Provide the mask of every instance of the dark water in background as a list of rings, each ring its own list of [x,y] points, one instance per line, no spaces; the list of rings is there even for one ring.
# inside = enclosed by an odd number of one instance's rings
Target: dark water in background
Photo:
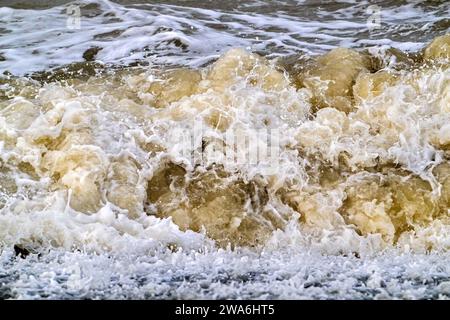
[[[406,50],[416,50],[435,37],[446,33],[450,25],[450,2],[446,1],[139,1],[95,1],[73,2],[80,10],[80,28],[71,29],[67,27],[68,20],[76,13],[67,12],[68,1],[1,1],[1,6],[11,7],[15,10],[3,8],[0,14],[0,55],[4,58],[0,62],[0,69],[20,74],[83,60],[83,53],[92,47],[102,48],[95,58],[106,63],[129,63],[137,60],[157,63],[197,66],[205,64],[217,57],[226,50],[233,47],[243,47],[267,56],[273,57],[305,52],[315,54],[327,51],[335,47],[351,47],[362,48],[386,46]]]

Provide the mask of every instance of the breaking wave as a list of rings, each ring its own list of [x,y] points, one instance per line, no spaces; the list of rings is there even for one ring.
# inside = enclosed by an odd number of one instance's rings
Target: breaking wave
[[[59,247],[98,251],[149,250],[163,244],[170,247],[199,248],[207,245],[275,248],[292,245],[308,245],[330,253],[376,250],[394,246],[420,251],[447,250],[450,245],[450,174],[449,151],[450,141],[449,111],[450,99],[450,35],[436,38],[422,50],[413,53],[391,48],[363,50],[337,48],[317,56],[298,54],[270,60],[245,49],[232,48],[202,68],[152,66],[105,69],[88,62],[22,77],[6,73],[0,78],[0,243],[32,249],[43,247]],[[243,149],[248,156],[269,149],[271,158],[237,161]],[[235,142],[241,139],[247,148],[241,149]],[[268,133],[262,139],[260,131]]]

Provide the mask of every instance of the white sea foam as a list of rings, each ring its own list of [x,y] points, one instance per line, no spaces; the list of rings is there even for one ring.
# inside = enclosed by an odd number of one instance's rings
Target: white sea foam
[[[105,0],[86,0],[44,10],[14,9],[4,7],[0,9],[0,53],[6,60],[0,62],[0,71],[6,70],[19,75],[83,60],[83,53],[91,47],[102,47],[96,58],[103,63],[125,64],[144,59],[150,63],[198,66],[211,61],[231,47],[243,47],[266,54],[272,57],[300,52],[319,53],[337,47],[363,47],[379,45],[387,45],[404,50],[416,50],[433,37],[447,29],[433,31],[434,24],[440,22],[449,13],[449,3],[443,2],[437,6],[425,7],[418,2],[408,2],[402,5],[394,4],[381,7],[382,19],[380,28],[369,32],[367,25],[368,15],[366,11],[369,2],[342,2],[337,9],[331,10],[330,4],[317,8],[313,2],[305,1],[275,5],[269,10],[267,2],[253,3],[249,8],[245,3],[239,5],[239,9],[232,10],[225,5],[223,9],[195,8],[173,4],[121,5]],[[66,9],[73,5],[81,7],[80,29],[71,29],[66,26],[70,17]]]
[[[13,250],[4,250],[0,256],[0,275],[2,282],[0,293],[1,298],[34,299],[256,299],[448,299],[450,295],[449,268],[449,254],[414,255],[393,250],[377,256],[360,259],[356,257],[325,256],[312,252],[287,251],[270,253],[234,252],[224,250],[197,252],[162,252],[146,256],[139,255],[117,256],[95,255],[77,252],[53,251],[40,257],[30,256],[25,259],[15,259]]]
[[[0,278],[0,297],[27,298],[448,298],[450,227],[448,216],[450,188],[448,150],[450,143],[448,37],[441,37],[414,59],[391,49],[420,50],[426,41],[448,31],[439,27],[449,3],[426,7],[413,1],[382,7],[382,28],[368,31],[364,14],[369,2],[343,1],[316,9],[311,1],[278,2],[276,11],[265,1],[239,4],[234,11],[230,6],[193,8],[178,4],[121,5],[107,1],[82,1],[42,10],[0,8],[0,70],[14,73],[0,77]],[[19,77],[35,71],[48,71],[52,68],[83,60],[83,53],[94,47],[101,49],[93,59],[115,65],[149,61],[149,67],[109,69],[94,76],[63,73],[64,82]],[[258,157],[236,162],[241,150],[229,136],[242,137],[250,155],[269,149],[276,158]],[[67,6],[81,5],[80,29],[67,28]],[[271,58],[307,52],[307,63],[298,56],[294,67],[251,53],[257,51]],[[364,53],[336,47],[360,47],[377,46]]]

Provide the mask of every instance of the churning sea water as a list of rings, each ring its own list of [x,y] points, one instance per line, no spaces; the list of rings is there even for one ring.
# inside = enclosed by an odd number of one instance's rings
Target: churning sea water
[[[0,1],[0,298],[25,299],[207,299],[447,299],[450,295],[450,68],[449,1],[197,1],[191,0],[145,1]]]

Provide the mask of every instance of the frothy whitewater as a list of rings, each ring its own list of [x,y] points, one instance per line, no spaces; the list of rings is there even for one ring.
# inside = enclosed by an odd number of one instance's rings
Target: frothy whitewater
[[[450,67],[449,2],[439,1],[320,2],[314,1],[232,1],[225,3],[186,1],[146,4],[133,1],[96,1],[49,4],[42,2],[25,7],[12,1],[9,7],[0,7],[0,138],[0,298],[136,298],[140,299],[169,298],[312,298],[317,299],[448,298],[450,294]]]

